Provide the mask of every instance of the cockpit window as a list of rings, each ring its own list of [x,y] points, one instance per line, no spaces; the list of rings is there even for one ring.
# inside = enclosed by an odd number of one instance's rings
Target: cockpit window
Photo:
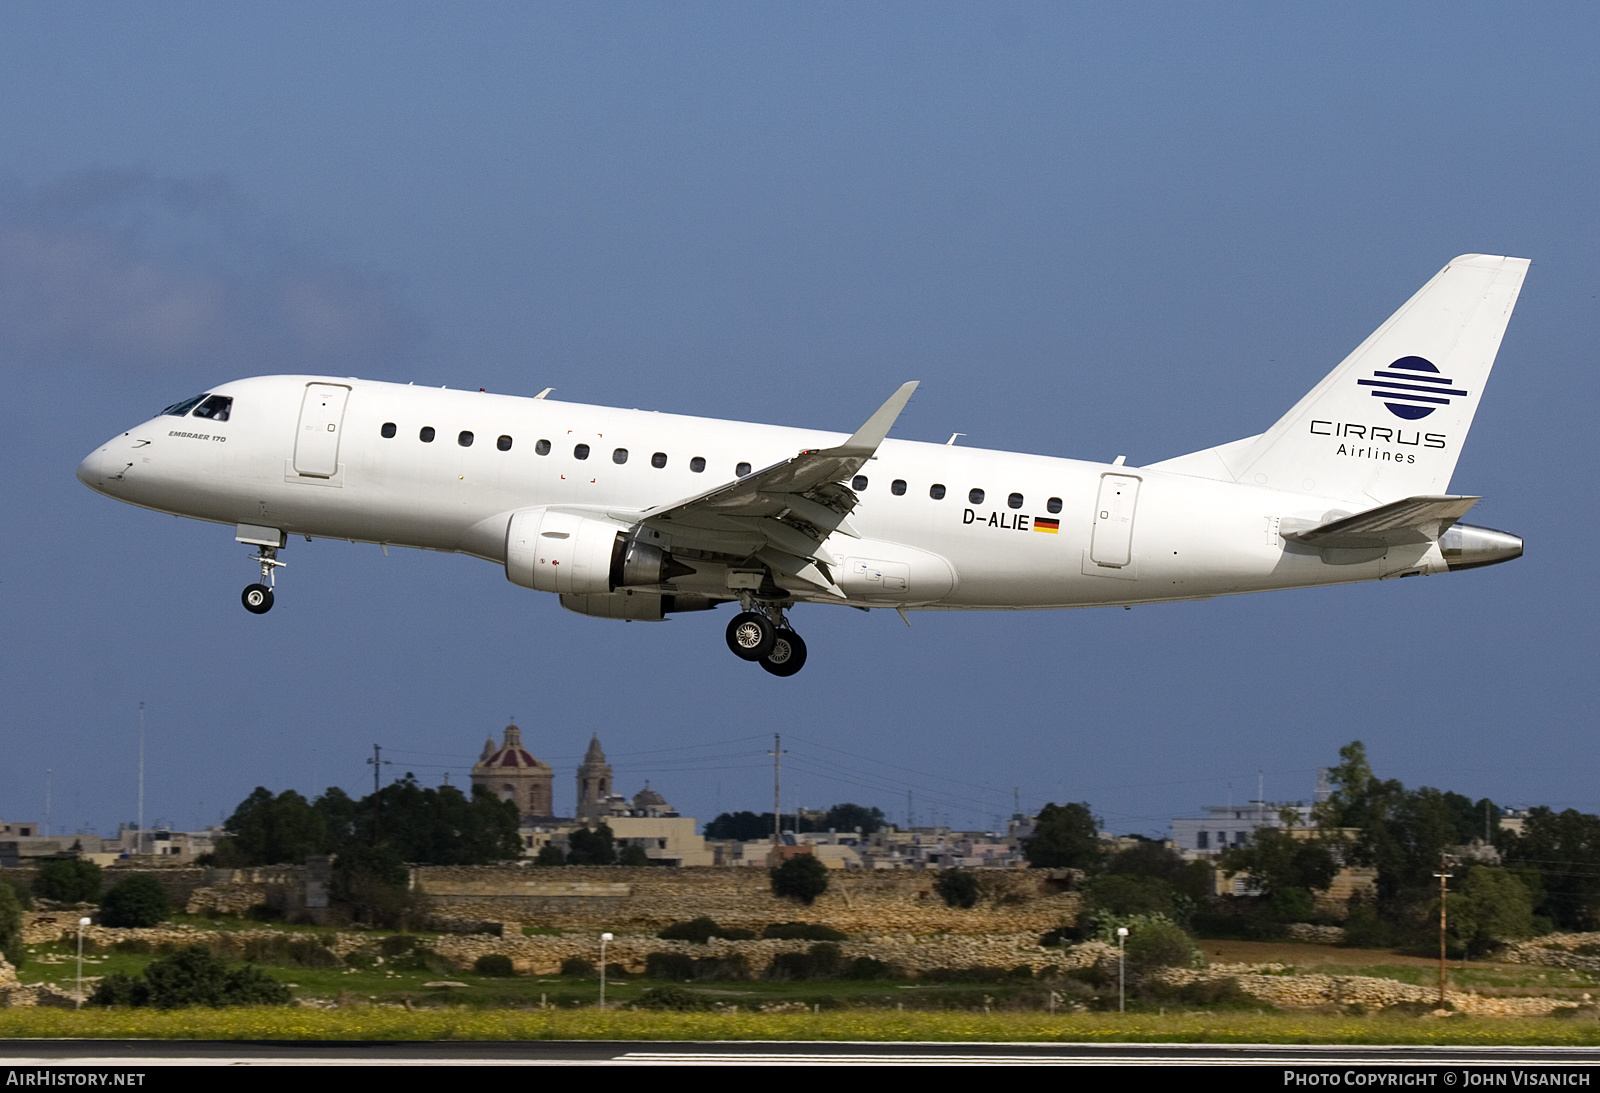
[[[229,419],[233,398],[228,396],[212,395],[206,399],[198,408],[193,411],[193,417],[204,418],[219,422],[225,422]]]
[[[201,394],[185,400],[168,407],[161,412],[162,415],[185,416],[197,405],[206,398],[207,394]]]

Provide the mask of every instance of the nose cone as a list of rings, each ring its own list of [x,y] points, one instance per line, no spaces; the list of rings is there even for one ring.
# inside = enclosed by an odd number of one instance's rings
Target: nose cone
[[[92,452],[82,460],[78,466],[76,474],[79,481],[95,491],[105,493],[121,478],[121,465],[114,465],[110,444],[105,444]]]
[[[1520,557],[1523,553],[1523,540],[1515,535],[1491,529],[1469,525],[1455,524],[1440,537],[1440,547],[1448,567],[1451,572],[1496,564]]]

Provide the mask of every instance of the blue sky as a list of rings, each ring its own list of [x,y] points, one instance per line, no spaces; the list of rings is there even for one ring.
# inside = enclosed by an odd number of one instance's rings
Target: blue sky
[[[9,410],[0,548],[0,685],[5,691],[0,817],[40,819],[49,768],[55,828],[105,830],[134,815],[136,703],[148,703],[147,817],[186,827],[215,821],[253,788],[369,787],[373,743],[426,782],[462,781],[484,738],[515,715],[533,751],[557,765],[557,807],[571,807],[573,766],[597,731],[630,793],[647,779],[687,814],[770,806],[770,733],[785,734],[787,805],[855,801],[967,827],[1048,801],[1088,800],[1114,830],[1163,833],[1166,819],[1230,797],[1305,798],[1342,743],[1364,739],[1380,774],[1503,801],[1600,810],[1595,782],[1594,453],[1600,15],[1583,5],[553,4],[11,4],[0,15],[0,378]],[[812,660],[789,682],[751,670],[723,649],[719,613],[627,626],[580,618],[470,559],[320,542],[291,548],[278,608],[258,619],[237,606],[252,567],[224,529],[122,507],[75,482],[75,463],[104,438],[207,385],[250,374],[312,370],[674,411],[849,430],[906,378],[924,381],[896,436],[1142,464],[1261,431],[1456,253],[1531,257],[1533,267],[1452,488],[1486,496],[1471,519],[1525,536],[1528,556],[1510,565],[1447,577],[1125,610],[1006,614],[799,612]]]

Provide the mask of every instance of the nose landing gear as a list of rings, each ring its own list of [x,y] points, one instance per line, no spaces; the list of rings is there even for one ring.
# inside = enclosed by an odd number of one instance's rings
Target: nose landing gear
[[[253,614],[264,614],[272,608],[274,602],[275,568],[287,565],[276,558],[278,546],[259,546],[257,554],[250,556],[250,560],[258,562],[261,568],[262,582],[249,584],[243,591],[241,598],[244,607]]]
[[[789,626],[785,616],[785,608],[792,605],[778,602],[759,603],[748,597],[741,605],[745,608],[730,621],[725,634],[729,649],[741,659],[758,662],[764,670],[776,676],[785,677],[794,675],[803,667],[807,655],[805,643]]]

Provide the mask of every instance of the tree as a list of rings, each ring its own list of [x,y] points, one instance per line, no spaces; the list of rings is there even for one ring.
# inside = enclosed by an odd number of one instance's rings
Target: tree
[[[290,988],[252,965],[244,965],[230,971],[223,960],[197,944],[146,965],[142,979],[119,974],[106,977],[88,1001],[90,1005],[109,1006],[117,1005],[150,1006],[166,1009],[205,1006],[287,1004],[291,998]]]
[[[769,870],[771,886],[774,895],[780,898],[789,898],[808,905],[827,890],[829,883],[826,866],[812,854],[802,854],[789,858],[780,865]]]
[[[16,968],[24,964],[25,952],[22,941],[22,925],[23,909],[14,889],[10,884],[0,882],[0,957],[8,961]]]
[[[1221,866],[1230,875],[1247,871],[1253,882],[1267,897],[1276,916],[1283,921],[1304,921],[1312,912],[1314,904],[1311,892],[1328,890],[1339,868],[1333,852],[1324,838],[1299,838],[1284,827],[1262,827],[1256,829],[1249,845],[1229,848],[1221,855]],[[1285,824],[1290,823],[1290,813],[1283,817]]]
[[[1135,876],[1127,874],[1107,874],[1092,879],[1083,886],[1085,908],[1092,917],[1101,914],[1119,916],[1157,914],[1172,917],[1175,910],[1174,901],[1175,893],[1170,883],[1160,878]]]
[[[1522,864],[1540,872],[1544,894],[1536,908],[1538,913],[1549,918],[1558,928],[1581,931],[1600,929],[1600,817],[1570,809],[1557,813],[1546,807],[1532,808],[1521,835],[1505,838],[1504,859],[1508,865]]]
[[[774,829],[772,813],[758,815],[750,810],[731,813],[722,813],[705,826],[704,835],[706,839],[749,841],[771,836]]]
[[[535,858],[534,865],[541,867],[561,866],[566,864],[566,856],[560,848],[553,843],[546,843],[539,851]]]
[[[1475,956],[1491,951],[1504,942],[1530,937],[1535,933],[1533,917],[1533,894],[1517,875],[1506,870],[1478,865],[1469,869],[1458,890],[1448,895],[1447,929],[1454,948],[1468,955]]]
[[[131,875],[117,882],[105,896],[101,909],[101,923],[110,927],[153,927],[166,920],[172,912],[172,904],[166,888],[154,877],[148,874],[141,873]]]
[[[783,829],[804,832],[829,830],[852,832],[859,828],[863,834],[871,834],[884,826],[885,818],[881,810],[847,802],[835,805],[818,821],[785,813],[783,817]],[[704,827],[704,837],[710,839],[748,841],[770,838],[774,830],[774,813],[757,813],[748,811],[721,813]]]
[[[1190,967],[1199,965],[1203,958],[1187,933],[1174,923],[1156,918],[1151,918],[1130,929],[1125,945],[1126,958],[1130,969],[1143,971],[1157,967]]]
[[[358,837],[390,845],[405,861],[445,865],[472,865],[514,860],[520,856],[519,816],[514,802],[497,799],[487,788],[475,785],[471,801],[456,787],[423,788],[410,773],[360,802],[357,811]]]
[[[650,866],[652,862],[647,853],[641,846],[629,844],[623,847],[618,857],[618,864],[625,866]]]
[[[595,829],[579,828],[568,836],[567,865],[614,865],[617,860],[613,834],[609,826],[602,822]]]
[[[1154,840],[1142,839],[1132,846],[1116,853],[1108,860],[1105,869],[1106,874],[1152,878],[1166,881],[1177,894],[1197,903],[1212,894],[1212,870],[1210,865],[1203,861],[1186,862],[1178,852]]]
[[[102,870],[95,863],[79,858],[58,858],[45,861],[39,867],[32,886],[36,897],[64,903],[93,903],[99,898],[103,882]]]
[[[980,895],[980,889],[977,878],[971,872],[960,869],[947,869],[940,872],[934,882],[934,888],[948,907],[969,909],[977,905]]]
[[[1087,804],[1079,803],[1060,806],[1050,803],[1042,808],[1034,825],[1034,835],[1025,841],[1023,849],[1030,866],[1036,868],[1070,868],[1093,872],[1100,866],[1106,856],[1098,837],[1098,826]]]
[[[405,863],[393,849],[387,846],[370,846],[355,844],[342,851],[335,857],[331,873],[330,896],[347,907],[357,920],[385,926],[393,926],[410,909],[409,871]]]
[[[287,863],[302,864],[307,856],[321,852],[325,844],[325,827],[322,815],[300,794],[288,789],[275,797],[264,787],[257,787],[236,809],[223,826],[226,834],[214,853],[219,864],[248,866]]]
[[[823,822],[825,829],[843,832],[851,832],[859,829],[862,835],[870,835],[884,826],[885,818],[881,809],[874,807],[870,808],[849,802],[835,805],[829,809]]]

